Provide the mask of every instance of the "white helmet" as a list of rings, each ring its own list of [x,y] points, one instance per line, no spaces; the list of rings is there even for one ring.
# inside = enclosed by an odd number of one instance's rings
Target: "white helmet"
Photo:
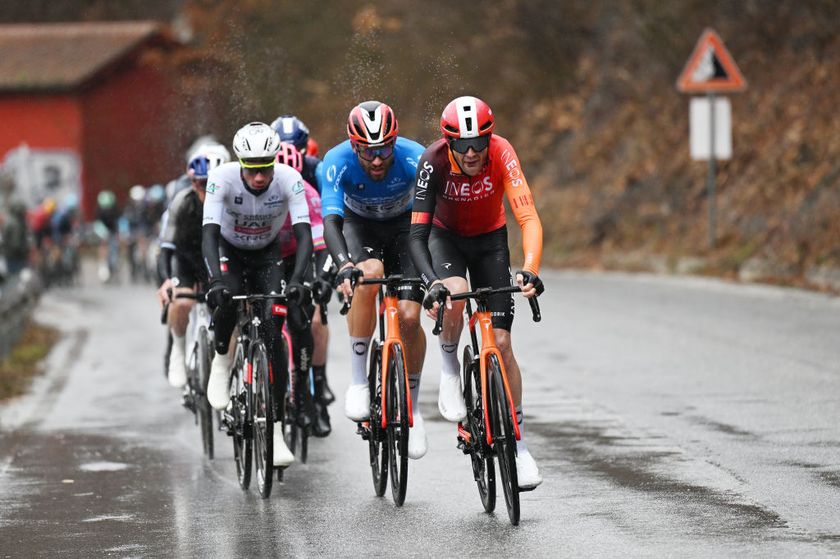
[[[188,163],[194,159],[197,155],[205,155],[210,162],[210,168],[214,168],[231,160],[230,152],[228,150],[224,145],[214,142],[208,142],[200,145],[193,151],[188,159]]]
[[[280,148],[280,137],[269,125],[259,122],[251,122],[238,130],[234,137],[233,144],[234,153],[244,166],[253,166],[264,167],[274,161]]]

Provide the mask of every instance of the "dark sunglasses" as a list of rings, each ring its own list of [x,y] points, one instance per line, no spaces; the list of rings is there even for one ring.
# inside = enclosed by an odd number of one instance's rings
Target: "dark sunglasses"
[[[382,159],[387,159],[393,155],[395,144],[393,142],[377,147],[365,147],[359,144],[355,144],[355,151],[361,158],[367,161],[372,161],[379,157]]]
[[[490,139],[490,135],[485,135],[472,138],[467,138],[449,139],[449,145],[452,150],[460,154],[465,154],[471,148],[478,153],[488,148]]]

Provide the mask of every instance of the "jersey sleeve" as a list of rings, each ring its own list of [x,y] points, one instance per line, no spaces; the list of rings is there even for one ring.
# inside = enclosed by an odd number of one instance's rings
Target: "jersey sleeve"
[[[420,157],[416,172],[414,197],[409,239],[409,253],[421,277],[427,285],[438,278],[434,271],[431,254],[428,247],[435,207],[436,193],[436,184],[443,172],[441,168],[435,172],[433,149],[429,148]]]
[[[300,223],[310,224],[309,209],[309,205],[306,198],[306,192],[303,179],[299,173],[289,167],[290,175],[288,183],[289,205],[289,213],[292,225]]]
[[[176,194],[166,211],[163,213],[167,217],[161,221],[162,227],[160,238],[160,245],[165,248],[176,249],[175,241],[177,230],[177,222],[187,194],[191,190],[182,190]]]
[[[314,251],[324,250],[326,246],[324,238],[324,228],[321,213],[321,198],[314,186],[305,181],[305,184],[307,201],[309,208],[310,222],[312,233]]]
[[[524,256],[523,270],[538,274],[540,266],[543,236],[541,221],[535,207],[533,198],[521,167],[519,159],[511,145],[505,140],[501,153],[501,160],[503,164],[503,181],[506,195],[514,215],[522,231],[522,241]]]
[[[347,164],[343,157],[341,157],[336,148],[329,151],[317,171],[319,178],[319,184],[321,193],[322,209],[322,215],[325,217],[329,215],[337,215],[344,218],[344,191],[342,183],[342,179],[345,175]]]
[[[218,173],[215,171],[219,168],[210,171],[207,185],[203,210],[203,218],[202,225],[215,224],[221,226],[222,217],[224,208],[225,188]]]

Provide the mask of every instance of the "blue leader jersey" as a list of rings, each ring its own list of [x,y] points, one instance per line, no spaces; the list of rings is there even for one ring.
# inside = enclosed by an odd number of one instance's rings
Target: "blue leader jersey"
[[[318,170],[318,179],[322,200],[322,216],[335,215],[344,217],[344,206],[360,217],[376,220],[385,220],[404,214],[412,209],[416,171],[419,159],[425,148],[416,142],[397,136],[393,163],[385,177],[381,180],[375,181],[368,176],[360,164],[349,140],[337,145],[328,152]]]

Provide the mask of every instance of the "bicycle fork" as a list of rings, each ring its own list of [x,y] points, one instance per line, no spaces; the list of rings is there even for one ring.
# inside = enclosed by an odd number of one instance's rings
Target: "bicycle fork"
[[[413,427],[412,399],[409,389],[409,383],[405,349],[401,342],[398,317],[397,300],[395,296],[385,295],[380,309],[386,325],[386,335],[382,349],[381,411],[382,409],[381,425],[382,429],[386,429],[388,425],[387,401],[388,393],[388,376],[390,372],[390,359],[394,344],[399,344],[403,349],[401,356],[403,367],[404,381],[406,389],[408,420],[409,428]]]
[[[520,429],[516,420],[516,412],[503,359],[495,341],[490,311],[478,311],[469,318],[469,329],[474,333],[476,323],[478,323],[481,331],[481,339],[482,345],[479,355],[481,386],[481,393],[486,434],[486,443],[492,446],[493,436],[488,407],[488,375],[487,364],[491,355],[495,355],[499,364],[505,395],[513,422],[514,433],[516,441],[521,439]]]

